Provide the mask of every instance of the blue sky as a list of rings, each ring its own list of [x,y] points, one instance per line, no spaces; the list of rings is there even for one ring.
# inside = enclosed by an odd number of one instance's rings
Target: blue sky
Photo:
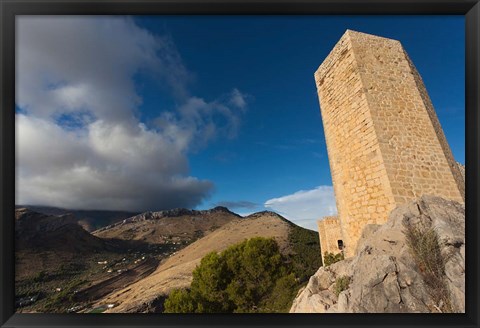
[[[20,19],[17,47],[17,158],[17,202],[76,208],[159,210],[171,207],[189,207],[204,209],[223,204],[238,213],[245,214],[266,209],[277,211],[298,224],[315,229],[315,219],[336,212],[318,100],[312,75],[347,28],[400,40],[422,76],[456,160],[464,164],[465,109],[464,104],[464,18],[460,16],[150,16],[145,17],[104,17],[77,19],[44,17]]]

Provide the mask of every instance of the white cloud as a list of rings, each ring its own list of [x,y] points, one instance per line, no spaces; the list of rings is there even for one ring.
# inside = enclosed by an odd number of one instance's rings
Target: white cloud
[[[234,212],[237,214],[243,217],[246,217],[252,214],[257,213],[258,212],[251,211],[249,212]]]
[[[205,144],[220,134],[230,135],[232,131],[238,131],[240,116],[244,109],[221,98],[210,101],[189,95],[187,86],[191,75],[184,66],[172,40],[154,35],[136,25],[132,19],[121,17],[28,17],[17,18],[16,103],[23,113],[16,115],[16,204],[37,204],[82,209],[150,210],[178,207],[195,207],[213,192],[213,182],[189,176],[187,153],[199,143]],[[168,87],[179,105],[176,111],[164,112],[159,104],[159,118],[155,127],[148,127],[137,119],[142,99],[135,86],[134,77],[138,72],[152,75]],[[234,88],[235,97],[242,98],[242,93]]]
[[[193,146],[194,148],[202,146],[206,144],[220,134],[232,138],[236,137],[240,128],[240,122],[242,111],[228,106],[218,99],[211,102],[207,102],[203,99],[196,97],[190,97],[185,103],[178,108],[176,112],[163,112],[156,120],[156,126],[167,135],[171,136],[171,138],[179,141],[185,146]]]
[[[247,107],[246,95],[243,94],[236,88],[232,91],[230,100],[232,104],[241,109],[243,109]]]
[[[334,215],[337,213],[334,192],[332,186],[319,186],[311,190],[304,190],[298,191],[292,194],[267,200],[264,205],[265,207],[277,212],[298,225],[316,231],[317,229],[316,221],[320,219],[324,216]]]

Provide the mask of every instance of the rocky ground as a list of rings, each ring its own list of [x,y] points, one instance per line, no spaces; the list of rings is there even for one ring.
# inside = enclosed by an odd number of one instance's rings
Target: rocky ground
[[[396,313],[400,312],[417,313],[426,313],[445,312],[445,302],[435,297],[435,292],[425,279],[425,269],[421,267],[415,259],[407,242],[405,233],[411,227],[417,227],[420,221],[427,227],[431,227],[438,234],[441,253],[444,263],[444,279],[447,296],[452,312],[465,312],[465,209],[463,204],[431,196],[424,196],[419,199],[397,208],[390,214],[388,222],[383,225],[370,225],[365,228],[354,257],[333,264],[327,267],[321,267],[311,278],[307,286],[299,292],[291,308],[290,313]]]

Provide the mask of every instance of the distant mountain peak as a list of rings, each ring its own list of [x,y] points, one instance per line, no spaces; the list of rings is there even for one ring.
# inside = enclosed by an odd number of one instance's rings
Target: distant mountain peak
[[[225,212],[234,213],[230,211],[227,207],[221,206],[217,206],[209,210],[212,211],[218,211]]]
[[[277,213],[273,211],[266,210],[262,211],[256,212],[245,217],[255,217],[263,215],[270,215],[277,216],[281,218],[287,220],[284,217]]]
[[[217,206],[213,208],[206,210],[192,210],[184,208],[177,208],[166,210],[151,212],[151,211],[140,214],[134,217],[143,217],[152,219],[156,219],[166,217],[176,217],[186,215],[198,215],[215,213],[222,212],[237,215],[236,213],[232,212],[227,208],[222,206]]]
[[[261,216],[267,215],[276,217],[285,222],[291,225],[295,225],[295,226],[297,225],[286,218],[279,214],[275,212],[267,210],[265,210],[263,211],[257,212],[249,215],[244,218],[248,219],[252,219],[257,218]]]
[[[184,216],[191,216],[193,217],[198,216],[200,217],[204,215],[213,214],[217,213],[233,215],[241,219],[241,216],[231,211],[227,208],[222,206],[217,206],[213,208],[206,210],[192,210],[184,208],[176,208],[167,210],[157,211],[148,211],[131,217],[110,225],[100,228],[94,232],[97,233],[111,229],[116,227],[135,222],[145,221],[152,220],[159,220],[165,218],[172,218]]]

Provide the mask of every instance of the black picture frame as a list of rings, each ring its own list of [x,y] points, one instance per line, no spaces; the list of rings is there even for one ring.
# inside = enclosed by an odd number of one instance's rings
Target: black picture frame
[[[50,0],[0,0],[1,70],[0,109],[0,216],[0,327],[200,327],[221,326],[250,327],[283,326],[314,327],[395,326],[430,327],[478,327],[479,294],[478,273],[479,254],[478,249],[478,238],[480,234],[478,222],[478,188],[480,176],[478,172],[479,156],[478,147],[480,125],[479,114],[479,93],[480,5],[478,0],[393,0],[303,0],[299,1],[289,0],[274,1],[262,0],[104,0]],[[468,248],[466,255],[466,313],[437,315],[421,314],[274,314],[246,315],[144,314],[14,314],[14,235],[15,157],[14,123],[15,119],[15,15],[34,15],[98,15],[109,14],[122,15],[153,14],[212,14],[216,15],[241,14],[265,15],[270,14],[293,14],[297,15],[328,14],[380,14],[465,15],[466,65],[466,210],[466,237]]]

